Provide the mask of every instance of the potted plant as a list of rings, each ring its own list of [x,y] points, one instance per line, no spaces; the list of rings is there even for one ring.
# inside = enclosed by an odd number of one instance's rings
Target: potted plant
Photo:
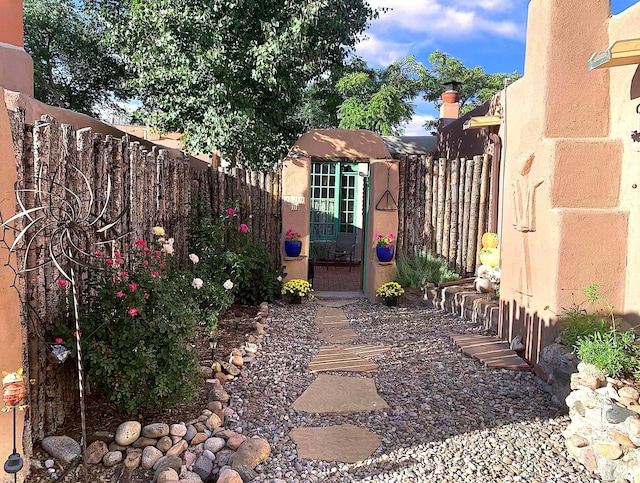
[[[284,296],[288,298],[289,302],[293,304],[300,304],[303,297],[308,297],[312,291],[310,283],[308,281],[301,279],[294,279],[285,283],[282,288],[281,292]]]
[[[300,255],[302,246],[302,242],[300,240],[301,234],[290,227],[285,234],[285,240],[284,244],[285,252],[288,257],[296,257]]]
[[[376,256],[380,262],[389,262],[393,259],[394,255],[394,248],[393,244],[395,239],[394,233],[390,233],[385,236],[377,232],[374,236],[374,240],[376,244]]]
[[[393,281],[391,282],[387,282],[381,285],[376,291],[376,296],[382,300],[385,305],[389,306],[393,306],[397,305],[397,299],[404,294],[404,290],[398,282]]]

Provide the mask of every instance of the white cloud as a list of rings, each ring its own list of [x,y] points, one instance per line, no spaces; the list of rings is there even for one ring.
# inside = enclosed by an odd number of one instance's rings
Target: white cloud
[[[391,40],[383,40],[374,34],[369,34],[368,38],[358,44],[355,48],[355,53],[366,60],[369,65],[380,67],[386,67],[392,63],[400,59],[404,56],[408,54],[413,44],[409,43],[405,43],[395,42]]]
[[[481,0],[477,1],[461,0],[448,1],[436,0],[416,0],[409,2],[405,0],[370,0],[371,6],[375,8],[390,8],[388,12],[382,12],[379,19],[373,21],[371,31],[377,32],[384,31],[391,33],[400,29],[422,34],[433,39],[440,37],[457,38],[474,34],[487,33],[511,39],[524,40],[525,36],[525,25],[510,18],[508,14],[512,11],[513,3],[521,3],[525,0]]]
[[[426,122],[434,119],[434,116],[430,115],[418,115],[416,114],[408,124],[404,128],[404,135],[409,136],[426,136],[431,134],[423,128],[423,124]]]

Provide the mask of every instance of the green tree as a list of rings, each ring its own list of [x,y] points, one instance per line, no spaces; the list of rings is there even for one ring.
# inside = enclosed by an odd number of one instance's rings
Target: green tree
[[[102,3],[103,11],[116,16],[110,19],[112,45],[120,47],[120,55],[134,76],[134,83],[144,107],[140,114],[144,121],[162,130],[178,130],[184,132],[187,145],[193,151],[210,152],[218,148],[229,161],[254,167],[272,166],[286,151],[301,132],[300,118],[295,116],[306,87],[343,62],[348,52],[376,14],[365,0],[131,0]]]
[[[125,86],[125,73],[123,65],[105,41],[102,30],[89,10],[83,10],[79,4],[73,0],[24,0],[23,8],[24,16],[25,50],[32,56],[34,63],[34,89],[36,98],[48,104],[70,109],[97,117],[101,109],[106,107],[116,108],[116,101],[127,97]]]
[[[344,100],[338,109],[340,121],[338,127],[354,129],[367,129],[382,135],[399,135],[402,131],[402,125],[410,121],[414,113],[414,108],[411,102],[420,92],[420,77],[424,75],[424,67],[411,56],[407,56],[401,60],[393,63],[385,69],[370,69],[361,59],[357,59],[352,62],[352,70],[340,79],[336,85],[336,90],[343,96]]]
[[[429,55],[428,59],[431,67],[422,72],[421,84],[424,99],[433,103],[438,109],[441,103],[440,98],[443,91],[443,83],[450,81],[458,81],[460,85],[457,90],[460,94],[460,113],[465,114],[492,97],[503,88],[503,82],[506,77],[514,81],[522,76],[516,72],[509,74],[501,73],[491,74],[485,73],[482,67],[478,66],[471,68],[464,66],[461,61],[437,50]],[[425,128],[430,129],[437,125],[437,121],[430,121],[425,124]]]

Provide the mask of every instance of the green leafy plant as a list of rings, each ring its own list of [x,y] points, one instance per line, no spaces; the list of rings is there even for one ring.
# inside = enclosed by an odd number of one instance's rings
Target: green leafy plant
[[[460,279],[459,275],[449,268],[445,260],[433,254],[424,248],[414,247],[413,251],[397,260],[396,265],[397,279],[400,284],[405,287],[417,289],[421,289],[430,283],[441,283],[446,281]]]
[[[608,317],[602,315],[597,313],[588,313],[586,310],[579,307],[575,307],[565,311],[560,321],[562,326],[559,336],[567,347],[574,348],[579,340],[590,336],[595,333],[602,333],[609,329]]]
[[[403,295],[405,291],[399,283],[394,281],[390,281],[392,282],[387,282],[378,287],[376,291],[376,296],[382,300],[386,303],[397,299]]]
[[[128,264],[120,251],[107,255],[97,252],[96,256],[101,257],[104,267],[89,272],[92,294],[87,296],[82,307],[81,322],[87,372],[89,381],[122,409],[132,413],[142,408],[167,407],[183,399],[189,400],[196,394],[201,378],[198,367],[197,355],[190,342],[194,336],[198,309],[194,301],[194,293],[198,290],[193,284],[192,274],[184,271],[178,272],[171,269],[172,242],[161,237],[151,248],[142,240],[136,240],[136,250]]]
[[[584,362],[592,364],[605,372],[612,377],[620,377],[640,372],[640,348],[635,345],[635,333],[631,330],[622,332],[612,329],[604,332],[596,332],[578,339],[575,346],[579,358]]]
[[[564,328],[560,335],[567,344],[573,347],[580,360],[586,363],[592,364],[613,377],[621,377],[636,373],[635,377],[640,376],[640,349],[635,342],[636,336],[633,330],[621,331],[617,328],[618,324],[612,304],[602,295],[600,283],[594,282],[582,290],[589,302],[593,304],[600,302],[604,304],[606,310],[602,311],[587,312],[579,306],[565,312]]]

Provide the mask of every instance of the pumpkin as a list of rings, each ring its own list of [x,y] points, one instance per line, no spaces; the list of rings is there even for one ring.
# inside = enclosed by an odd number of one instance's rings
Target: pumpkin
[[[498,249],[494,247],[495,248],[484,248],[479,251],[479,258],[482,265],[488,265],[493,268],[499,265],[500,261],[500,253]]]
[[[482,235],[482,244],[483,248],[497,248],[497,247],[499,243],[499,238],[497,234],[491,232],[487,232]]]

